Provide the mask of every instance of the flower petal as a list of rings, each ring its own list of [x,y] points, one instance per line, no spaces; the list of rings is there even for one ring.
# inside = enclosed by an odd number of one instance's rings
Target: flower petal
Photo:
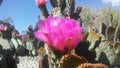
[[[47,43],[49,43],[48,38],[47,38],[45,33],[43,33],[39,30],[35,32],[34,33],[35,37],[38,39]]]

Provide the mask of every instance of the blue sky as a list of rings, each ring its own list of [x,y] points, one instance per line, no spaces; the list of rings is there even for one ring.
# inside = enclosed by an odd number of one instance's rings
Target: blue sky
[[[0,18],[1,20],[5,18],[10,17],[13,19],[13,23],[11,24],[14,24],[15,28],[21,33],[23,31],[27,30],[27,28],[29,25],[33,25],[33,28],[36,23],[38,19],[38,15],[40,14],[40,11],[38,7],[36,6],[35,1],[36,0],[3,0],[3,2],[1,6],[0,7]],[[119,4],[120,6],[120,0],[76,0],[76,5],[80,5],[79,4],[83,6],[88,5],[86,6],[91,6],[91,7],[96,9],[97,8],[105,7],[111,5],[114,7],[120,7]],[[51,8],[49,2],[47,3],[47,7],[50,11]]]

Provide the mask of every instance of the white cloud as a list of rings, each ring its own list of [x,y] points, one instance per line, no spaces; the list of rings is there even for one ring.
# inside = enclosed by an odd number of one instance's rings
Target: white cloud
[[[120,0],[101,0],[105,3],[111,3],[113,7],[114,6],[120,6]]]

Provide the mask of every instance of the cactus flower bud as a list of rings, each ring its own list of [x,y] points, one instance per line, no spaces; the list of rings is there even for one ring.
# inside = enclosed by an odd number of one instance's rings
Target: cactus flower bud
[[[0,31],[6,31],[7,30],[7,26],[2,24],[0,24]]]
[[[35,0],[37,6],[41,6],[46,4],[47,2],[47,0]]]

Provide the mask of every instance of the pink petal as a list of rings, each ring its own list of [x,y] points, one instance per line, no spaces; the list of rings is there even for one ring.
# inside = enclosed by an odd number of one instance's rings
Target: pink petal
[[[45,43],[49,43],[48,39],[45,34],[46,33],[43,33],[39,30],[34,32],[35,37],[42,41],[47,42]]]

